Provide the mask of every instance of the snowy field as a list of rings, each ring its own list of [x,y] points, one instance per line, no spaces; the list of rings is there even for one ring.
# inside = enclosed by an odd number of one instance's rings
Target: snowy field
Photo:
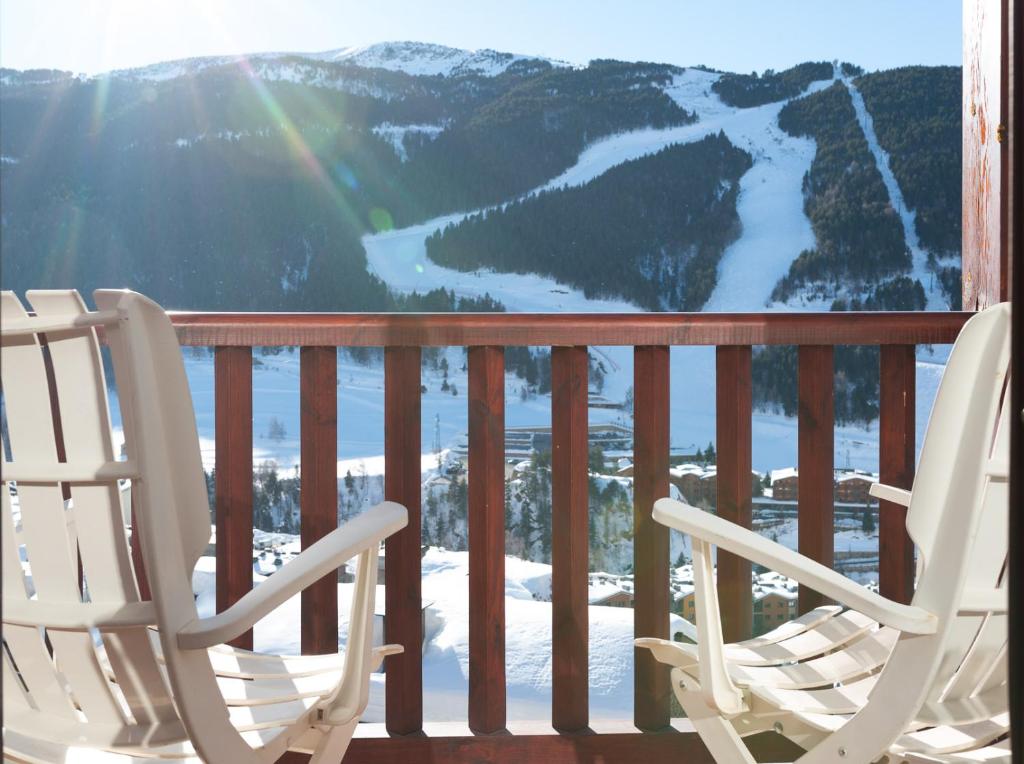
[[[423,664],[424,708],[428,721],[466,721],[468,701],[468,553],[430,548],[423,559],[423,602],[426,610]],[[551,718],[551,601],[551,566],[506,557],[506,674],[509,720],[534,720]],[[592,719],[632,719],[633,647],[633,610],[625,608],[594,606],[589,607],[589,699]],[[254,648],[258,651],[291,654],[300,653],[300,636],[295,624],[300,622],[301,597],[293,597],[256,625],[254,632]],[[201,617],[215,614],[215,559],[202,557],[192,577]],[[384,722],[384,674],[372,676],[370,703],[363,721]],[[342,644],[347,640],[353,584],[338,585],[339,609],[339,638]],[[670,629],[694,637],[692,625],[672,614]],[[384,614],[384,586],[377,587],[377,616]],[[382,644],[382,624],[379,618],[375,626],[375,644]],[[267,578],[256,572],[254,585]]]

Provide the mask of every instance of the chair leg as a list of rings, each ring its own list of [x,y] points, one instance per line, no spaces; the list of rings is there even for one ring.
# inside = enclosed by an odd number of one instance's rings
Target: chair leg
[[[709,707],[703,697],[699,683],[675,668],[671,673],[673,690],[680,704],[717,764],[756,764],[755,760],[734,727],[717,712]]]
[[[358,723],[358,717],[347,724],[322,728],[322,736],[310,759],[310,764],[340,764],[346,752]]]

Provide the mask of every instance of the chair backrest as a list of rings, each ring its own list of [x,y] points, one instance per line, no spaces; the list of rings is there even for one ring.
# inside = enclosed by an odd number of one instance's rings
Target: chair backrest
[[[945,618],[944,646],[926,697],[929,702],[954,701],[974,696],[1006,681],[1007,624],[1005,614],[985,615],[969,609],[978,592],[1005,591],[1008,519],[1010,304],[994,305],[966,324],[951,354],[928,425],[907,516],[908,531],[924,558],[914,602]]]
[[[177,341],[167,316],[158,305],[133,292],[98,291],[96,312],[89,312],[75,290],[28,292],[32,317],[12,292],[2,293],[2,379],[7,428],[3,477],[3,669],[5,726],[22,734],[59,743],[134,750],[194,738],[197,728],[229,740],[226,748],[241,756],[250,750],[232,728],[206,651],[179,651],[176,632],[197,617],[190,575],[210,536],[209,510],[191,399]],[[111,354],[126,443],[126,461],[115,458],[97,327],[102,327]],[[118,479],[133,479],[131,499],[152,601],[139,601],[139,571],[134,569],[122,513]],[[148,627],[159,626],[167,674],[156,658]],[[8,489],[16,484],[16,502]]]
[[[907,515],[907,529],[924,560],[912,603],[938,616],[937,632],[929,635],[901,634],[873,689],[870,701],[851,721],[819,747],[809,761],[832,761],[836,748],[845,748],[853,761],[873,761],[915,721],[934,724],[941,718],[971,721],[1006,710],[1006,616],[980,613],[969,608],[992,603],[997,589],[1004,589],[1007,548],[1009,403],[1008,386],[1010,306],[1003,303],[978,314],[965,324],[949,357],[928,424]]]

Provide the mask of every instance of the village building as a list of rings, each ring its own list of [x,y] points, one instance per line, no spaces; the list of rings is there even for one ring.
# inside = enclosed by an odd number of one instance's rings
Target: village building
[[[869,494],[870,486],[878,482],[877,476],[861,471],[844,471],[836,473],[834,498],[837,503],[859,504],[866,505],[875,501]]]
[[[770,472],[772,495],[773,499],[779,501],[796,501],[798,498],[798,472],[796,468],[791,467],[782,469],[773,470]]]

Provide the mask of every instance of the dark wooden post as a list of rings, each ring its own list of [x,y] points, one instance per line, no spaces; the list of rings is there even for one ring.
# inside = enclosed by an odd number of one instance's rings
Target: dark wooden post
[[[717,425],[717,514],[745,528],[751,528],[752,519],[752,351],[750,346],[721,346],[717,348],[716,395]],[[730,643],[751,637],[753,615],[751,579],[751,563],[740,557],[718,549],[717,566],[717,582],[724,639]]]
[[[834,563],[834,380],[833,347],[829,345],[799,347],[798,397],[798,545],[800,553],[829,567]],[[798,594],[798,609],[801,614],[828,602],[819,593],[801,585]]]
[[[915,466],[915,410],[916,370],[915,345],[883,345],[881,349],[880,372],[880,479],[882,483],[905,489],[912,488]],[[883,500],[879,507],[879,528],[880,592],[884,597],[908,604],[914,592],[914,545],[906,530],[906,508]]]
[[[669,348],[665,346],[637,346],[634,355],[634,631],[635,637],[652,637],[669,638],[669,530],[652,518],[653,502],[669,494]],[[637,727],[646,730],[661,729],[669,724],[669,680],[667,666],[656,661],[648,650],[636,648],[635,653],[635,696],[634,719]]]
[[[554,347],[552,352],[552,637],[553,690],[552,695],[552,724],[557,730],[570,731],[585,729],[589,722],[588,687],[588,572],[589,550],[588,515],[588,352],[586,347]]]
[[[252,588],[253,489],[252,360],[252,347],[232,346],[215,348],[215,451],[216,599],[218,612],[225,611]],[[252,650],[252,631],[248,630],[230,643],[237,647]]]
[[[495,346],[470,347],[468,352],[469,442],[468,527],[469,541],[469,726],[475,733],[492,733],[504,730],[506,721],[505,650],[504,425],[504,348]]]
[[[385,347],[385,498],[402,504],[408,509],[408,525],[385,541],[385,574],[386,594],[385,642],[404,645],[403,654],[389,656],[386,660],[386,728],[392,734],[413,734],[422,729],[422,645],[423,639],[421,581],[421,352],[419,347]]]
[[[337,478],[337,352],[335,347],[303,347],[300,351],[300,440],[301,481],[300,485],[301,545],[306,548],[337,528],[338,483]],[[335,653],[338,648],[338,631],[337,574],[333,573],[324,577],[301,593],[301,649],[304,654]]]

